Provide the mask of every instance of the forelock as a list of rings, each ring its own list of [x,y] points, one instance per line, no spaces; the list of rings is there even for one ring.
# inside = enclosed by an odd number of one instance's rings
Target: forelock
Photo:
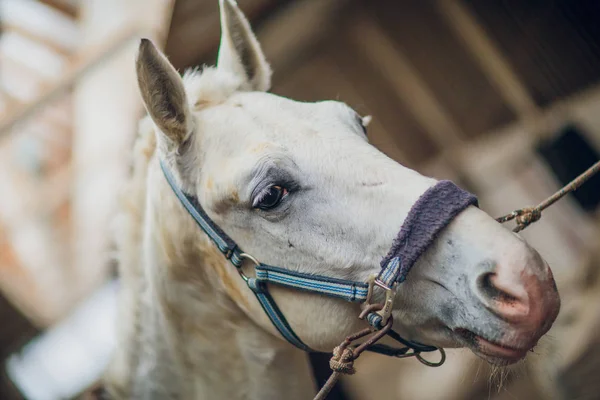
[[[186,71],[183,76],[183,81],[190,107],[195,110],[222,103],[241,88],[243,81],[231,73],[212,67],[205,67],[201,70],[198,68],[191,69]]]

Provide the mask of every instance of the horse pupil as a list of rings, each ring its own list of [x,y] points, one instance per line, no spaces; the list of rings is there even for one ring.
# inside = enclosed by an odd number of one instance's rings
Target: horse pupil
[[[279,201],[281,196],[282,190],[282,188],[278,186],[272,186],[274,187],[270,187],[268,192],[265,196],[262,201],[262,206],[265,208],[271,208],[275,206]]]

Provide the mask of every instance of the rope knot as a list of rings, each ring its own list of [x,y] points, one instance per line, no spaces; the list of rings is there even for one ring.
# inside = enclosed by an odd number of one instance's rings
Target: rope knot
[[[531,208],[525,208],[520,211],[520,215],[516,216],[516,221],[519,226],[526,227],[532,223],[536,222],[536,221],[540,220],[541,216],[541,211],[536,206]]]
[[[334,348],[332,357],[330,360],[330,367],[332,371],[344,374],[351,375],[356,372],[353,365],[355,357],[352,349],[347,347],[341,349],[339,345],[338,347]]]

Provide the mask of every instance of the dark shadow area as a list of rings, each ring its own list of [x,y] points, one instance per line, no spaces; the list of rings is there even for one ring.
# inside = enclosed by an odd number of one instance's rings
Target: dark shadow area
[[[552,170],[556,177],[562,185],[566,185],[591,166],[600,159],[599,155],[586,140],[581,128],[575,125],[571,124],[565,126],[553,140],[541,143],[537,150]],[[571,194],[583,209],[589,212],[595,211],[600,201],[600,175],[595,175],[581,187]]]
[[[309,356],[316,382],[319,389],[323,386],[331,374],[331,370],[329,366],[329,361],[332,355],[331,353],[311,353]],[[344,391],[340,383],[338,382],[331,391],[327,397],[328,400],[351,400],[349,396]]]

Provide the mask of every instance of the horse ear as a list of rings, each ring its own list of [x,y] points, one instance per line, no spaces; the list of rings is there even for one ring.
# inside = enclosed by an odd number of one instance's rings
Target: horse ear
[[[138,84],[145,107],[155,124],[168,140],[169,144],[175,147],[184,142],[192,130],[192,123],[191,112],[187,99],[182,79],[163,53],[157,49],[149,39],[142,39],[140,44],[136,61],[136,68]]]
[[[259,43],[251,29],[250,24],[241,11],[234,0],[220,0],[220,15],[222,32],[217,64],[218,68],[226,70],[242,78],[245,90],[265,91],[269,90],[271,83],[271,70],[266,60]]]

